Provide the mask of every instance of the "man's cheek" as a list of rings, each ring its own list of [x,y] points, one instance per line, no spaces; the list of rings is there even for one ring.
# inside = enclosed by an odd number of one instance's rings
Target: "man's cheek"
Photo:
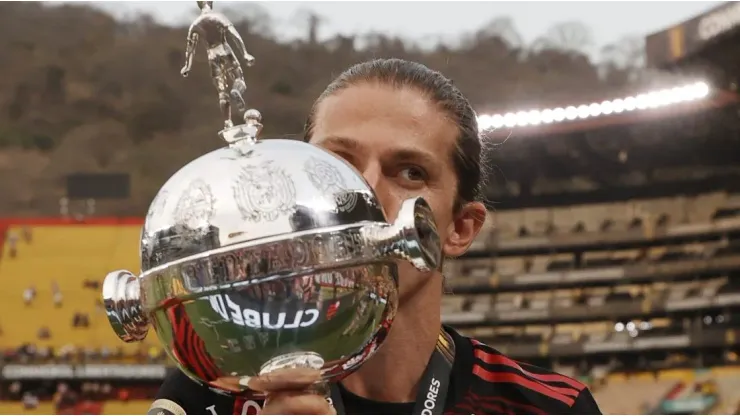
[[[399,209],[404,201],[409,198],[414,197],[409,195],[408,191],[395,188],[392,188],[383,196],[378,195],[382,207],[381,207],[388,222],[393,223],[397,218]]]

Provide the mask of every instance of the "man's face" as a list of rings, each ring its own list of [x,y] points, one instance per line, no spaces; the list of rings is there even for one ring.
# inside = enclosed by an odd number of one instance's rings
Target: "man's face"
[[[429,203],[433,211],[442,243],[448,239],[449,231],[455,228],[453,210],[457,189],[457,179],[451,157],[457,138],[457,126],[426,97],[414,89],[408,88],[396,89],[376,84],[362,83],[348,88],[324,99],[317,109],[311,143],[316,144],[342,157],[356,168],[375,191],[389,221],[394,221],[403,201],[409,198],[421,196]],[[415,292],[422,284],[442,283],[431,275],[418,272],[407,262],[399,262],[401,300]]]

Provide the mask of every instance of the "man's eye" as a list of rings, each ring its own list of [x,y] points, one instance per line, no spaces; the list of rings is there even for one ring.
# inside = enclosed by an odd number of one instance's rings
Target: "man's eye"
[[[417,166],[408,166],[401,170],[399,174],[403,179],[411,181],[424,181],[427,179],[427,175],[425,171],[421,168]]]

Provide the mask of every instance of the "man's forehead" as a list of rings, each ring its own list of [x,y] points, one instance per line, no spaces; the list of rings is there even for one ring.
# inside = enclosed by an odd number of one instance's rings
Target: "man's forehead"
[[[314,121],[313,142],[325,147],[340,147],[347,150],[371,150],[410,156],[425,153],[432,159],[440,160],[454,150],[458,134],[457,127],[442,110],[424,96],[413,90],[405,90],[401,91],[372,85],[361,85],[351,87],[325,99],[318,107]]]
[[[415,146],[397,138],[393,138],[382,142],[363,140],[360,138],[356,138],[341,136],[328,136],[323,138],[320,138],[314,143],[320,146],[332,149],[342,149],[367,153],[374,152],[379,152],[393,158],[407,160],[419,159],[427,161],[431,163],[438,161],[438,155],[420,146]]]
[[[441,118],[439,107],[425,95],[412,88],[397,88],[380,84],[360,83],[337,92],[323,99],[318,107],[317,118],[335,123],[352,118],[377,118],[393,120],[397,123],[407,124],[428,125]]]

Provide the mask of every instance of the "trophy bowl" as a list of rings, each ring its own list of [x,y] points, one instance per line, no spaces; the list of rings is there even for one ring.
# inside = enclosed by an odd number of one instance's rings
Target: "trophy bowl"
[[[389,224],[374,192],[357,170],[340,158],[313,145],[293,140],[274,139],[233,143],[192,161],[173,175],[158,192],[147,213],[140,240],[141,275],[121,270],[108,274],[103,285],[104,306],[113,329],[124,342],[143,341],[151,324],[166,352],[187,376],[222,392],[239,393],[249,390],[238,381],[283,368],[319,368],[324,382],[335,382],[358,368],[381,345],[393,321],[398,301],[398,263],[409,262],[420,271],[438,268],[441,252],[440,242],[430,208],[421,197],[404,201],[395,221]]]

